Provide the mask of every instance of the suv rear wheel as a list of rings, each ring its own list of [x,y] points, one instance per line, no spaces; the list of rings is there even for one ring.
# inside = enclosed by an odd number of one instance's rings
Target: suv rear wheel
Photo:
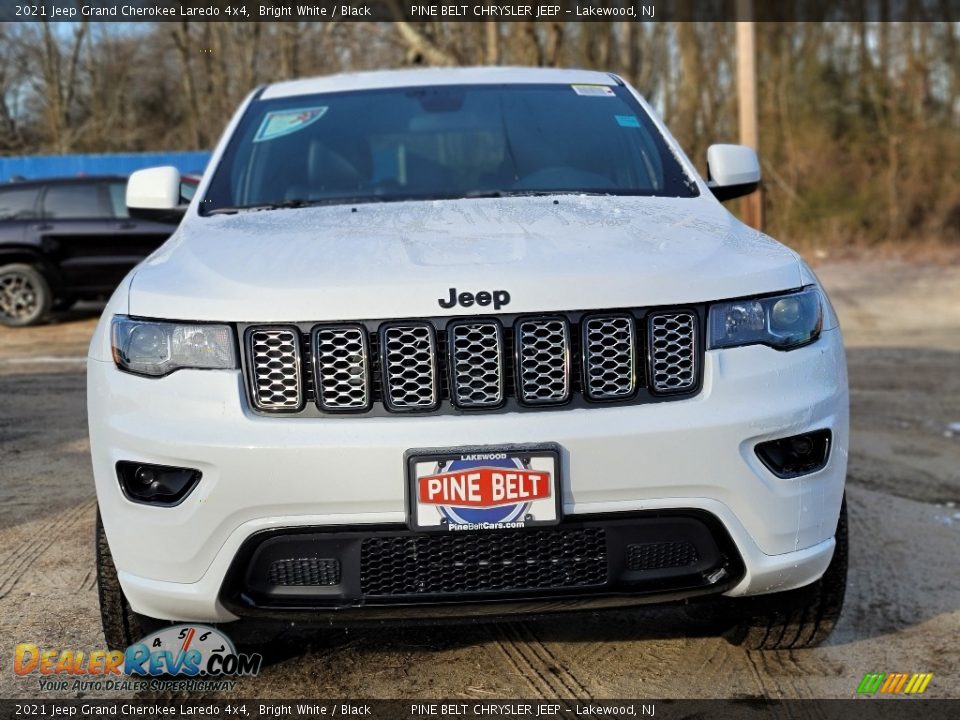
[[[0,324],[11,326],[28,326],[42,321],[51,308],[53,297],[50,285],[41,272],[31,265],[17,263],[0,266]]]
[[[735,601],[749,616],[734,631],[730,638],[733,643],[755,650],[775,650],[817,647],[830,635],[838,620],[844,603],[848,561],[848,533],[846,500],[844,495],[835,537],[836,545],[832,560],[821,579],[811,585],[794,590]]]

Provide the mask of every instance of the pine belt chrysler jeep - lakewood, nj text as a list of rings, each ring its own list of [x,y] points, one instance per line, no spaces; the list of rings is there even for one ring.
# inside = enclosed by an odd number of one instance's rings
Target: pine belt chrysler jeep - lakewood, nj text
[[[585,71],[485,68],[362,73],[284,82],[256,89],[234,115],[174,236],[124,278],[104,312],[89,349],[88,378],[90,436],[100,513],[97,551],[103,621],[110,646],[126,646],[153,620],[225,623],[242,618],[327,624],[601,608],[711,596],[737,620],[731,637],[760,648],[809,646],[824,640],[843,605],[847,551],[844,493],[848,434],[848,396],[843,346],[837,319],[816,277],[796,253],[737,221],[719,202],[755,190],[761,173],[752,149],[712,145],[705,182],[640,94],[615,75]],[[138,213],[170,213],[179,202],[177,170],[157,167],[131,176],[126,203]]]

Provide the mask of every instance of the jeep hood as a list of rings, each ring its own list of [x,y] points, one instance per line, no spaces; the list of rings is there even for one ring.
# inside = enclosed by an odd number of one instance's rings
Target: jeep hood
[[[507,290],[512,301],[498,311],[510,313],[614,308],[695,303],[789,289],[802,285],[799,262],[791,250],[739,222],[711,198],[677,199],[582,196],[559,196],[366,204],[251,212],[207,217],[188,216],[173,237],[135,270],[129,297],[129,314],[142,317],[249,322],[373,319],[494,313],[492,305],[442,309],[437,301],[451,293]]]

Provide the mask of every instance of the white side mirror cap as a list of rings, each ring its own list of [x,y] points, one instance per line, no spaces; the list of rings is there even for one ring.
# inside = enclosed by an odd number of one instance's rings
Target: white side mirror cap
[[[128,209],[135,210],[171,211],[177,209],[180,203],[180,172],[171,165],[140,170],[131,174],[128,180],[126,192],[126,204]]]
[[[751,147],[729,144],[715,144],[708,147],[707,156],[709,179],[708,184],[719,200],[726,200],[749,194],[755,190],[761,181],[761,170],[756,152]]]

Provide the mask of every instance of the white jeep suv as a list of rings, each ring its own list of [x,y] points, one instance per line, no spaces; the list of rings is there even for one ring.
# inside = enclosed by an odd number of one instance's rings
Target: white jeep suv
[[[245,618],[328,624],[618,607],[712,595],[739,618],[734,638],[760,648],[812,646],[828,635],[843,605],[847,555],[844,492],[848,434],[848,393],[842,338],[835,315],[815,276],[797,254],[736,220],[719,202],[752,191],[761,179],[754,151],[730,144],[710,147],[705,182],[643,98],[617,75],[576,70],[481,68],[360,73],[276,83],[253,91],[232,119],[174,236],[126,277],[103,314],[89,349],[88,384],[90,436],[99,507],[97,547],[103,624],[111,647],[133,643],[148,620],[223,623]],[[128,205],[143,217],[177,212],[179,177],[172,167],[137,172],[128,184]]]

